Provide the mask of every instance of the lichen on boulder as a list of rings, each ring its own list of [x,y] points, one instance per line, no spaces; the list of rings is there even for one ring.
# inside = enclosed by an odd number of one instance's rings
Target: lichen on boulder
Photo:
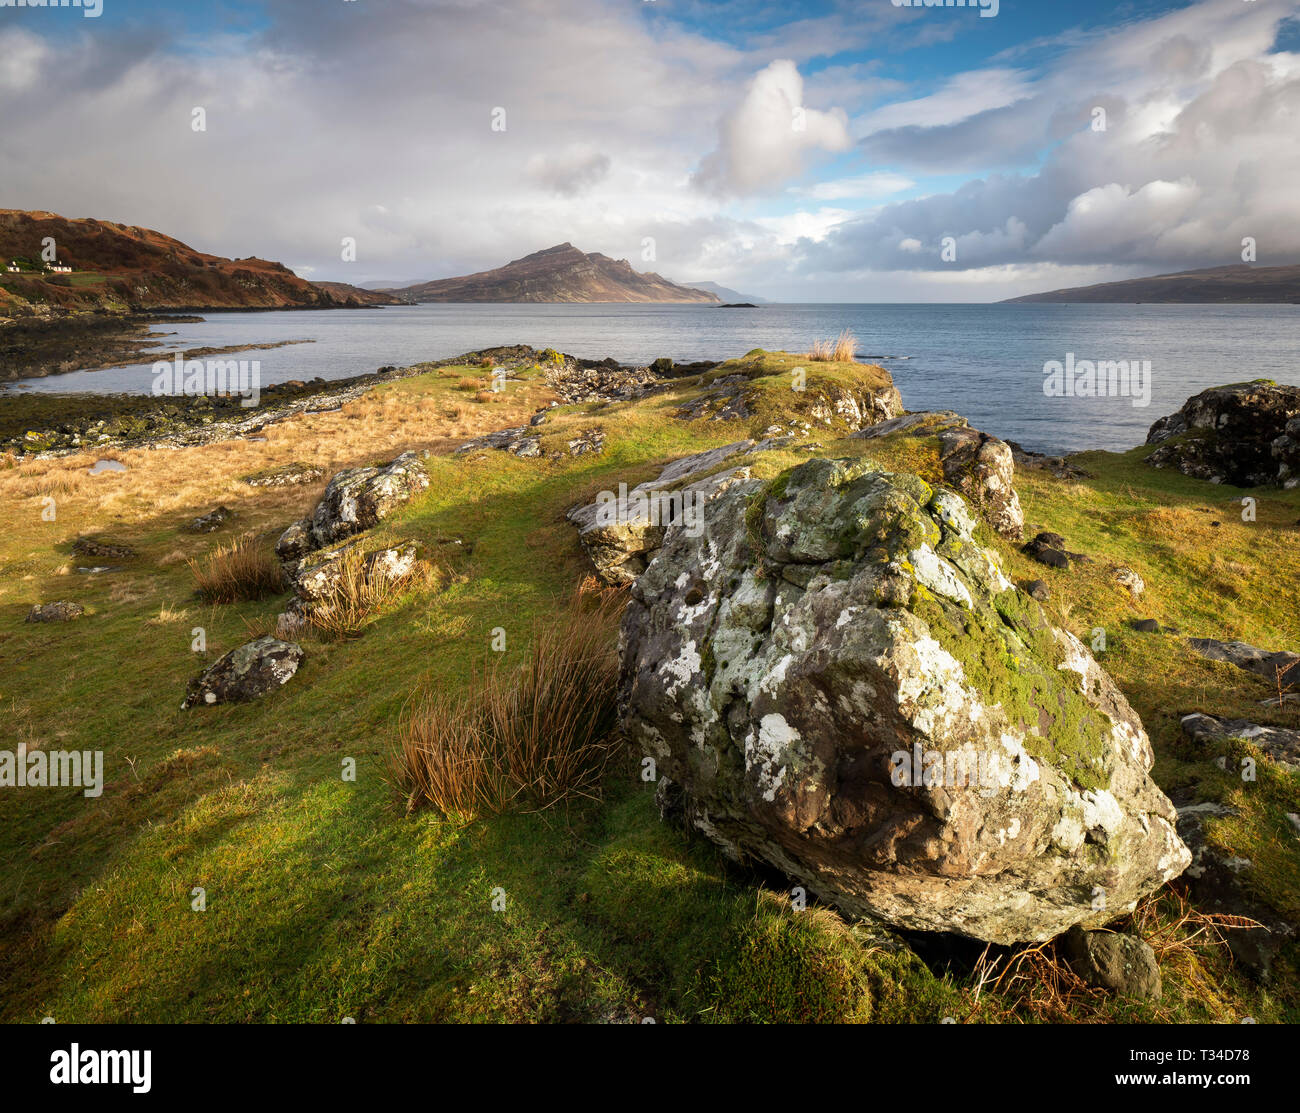
[[[346,469],[333,476],[311,516],[290,526],[277,541],[277,554],[283,560],[299,559],[308,552],[328,546],[371,528],[429,485],[428,473],[420,457],[415,452],[408,452],[383,465]]]
[[[1053,625],[1037,602],[1014,587],[976,537],[975,515],[959,495],[866,461],[812,459],[769,481],[739,480],[709,496],[698,532],[672,525],[633,589],[622,631],[622,695],[627,735],[683,793],[686,817],[733,857],[765,861],[842,911],[907,929],[950,932],[999,943],[1049,939],[1076,924],[1100,927],[1183,869],[1190,858],[1174,829],[1175,810],[1149,776],[1153,753],[1138,716],[1077,638]]]
[[[304,657],[303,651],[299,645],[264,636],[231,650],[190,683],[181,709],[221,703],[251,701],[283,686],[294,676]]]

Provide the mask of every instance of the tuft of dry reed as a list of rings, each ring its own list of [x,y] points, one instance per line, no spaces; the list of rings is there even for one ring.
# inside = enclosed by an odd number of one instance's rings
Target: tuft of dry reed
[[[536,622],[527,659],[514,669],[499,664],[486,669],[465,693],[426,692],[409,705],[401,721],[395,774],[410,811],[425,806],[466,819],[510,810],[539,811],[578,797],[596,798],[606,769],[618,750],[616,697],[618,674],[616,632],[623,601],[621,593],[594,589],[584,582],[558,621]]]
[[[284,577],[278,560],[251,534],[247,534],[219,547],[202,559],[189,559],[187,563],[194,577],[197,594],[206,602],[222,604],[257,600],[283,592],[285,588]]]
[[[835,340],[815,340],[806,356],[810,361],[829,362],[854,362],[858,340],[851,330],[845,328]]]
[[[372,616],[398,599],[402,594],[417,586],[431,586],[437,577],[436,569],[424,562],[418,562],[412,570],[400,576],[391,575],[379,567],[367,568],[366,553],[357,548],[344,551],[331,578],[331,589],[306,609],[304,619],[317,635],[326,640],[334,640],[356,636]]]

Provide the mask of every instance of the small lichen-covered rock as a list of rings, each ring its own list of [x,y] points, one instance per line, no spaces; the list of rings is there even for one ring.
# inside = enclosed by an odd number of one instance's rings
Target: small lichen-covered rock
[[[286,579],[294,594],[285,612],[277,617],[276,636],[288,640],[301,634],[322,605],[329,605],[348,596],[358,585],[344,582],[349,557],[355,556],[360,559],[359,574],[361,584],[372,587],[380,578],[390,584],[397,583],[412,575],[421,564],[419,543],[413,540],[366,552],[363,539],[358,538],[327,549],[311,553],[302,559],[285,565]]]
[[[253,487],[268,487],[273,488],[311,484],[322,478],[325,473],[323,467],[297,462],[290,463],[256,472],[242,477],[242,481]]]
[[[270,636],[262,636],[227,653],[190,683],[181,709],[189,709],[199,705],[251,701],[283,686],[294,676],[304,657],[303,649],[295,643],[282,641]]]
[[[1145,443],[1159,446],[1146,460],[1153,467],[1173,467],[1190,477],[1242,487],[1269,485],[1295,486],[1300,480],[1300,387],[1280,385],[1270,380],[1260,379],[1206,390],[1188,400],[1179,411],[1153,423]]]
[[[131,560],[136,558],[137,554],[133,547],[122,543],[108,541],[102,538],[90,537],[80,537],[73,542],[72,550],[75,555],[88,558],[115,560]]]
[[[1300,772],[1300,730],[1262,725],[1239,719],[1229,719],[1198,713],[1184,715],[1181,721],[1182,732],[1193,743],[1217,745],[1226,752],[1230,742],[1240,738],[1259,748],[1265,755],[1285,769]]]
[[[1174,808],[1148,775],[1154,757],[1142,724],[1117,687],[1073,635],[1054,626],[1039,605],[1008,582],[993,553],[975,541],[976,519],[961,496],[862,461],[813,459],[768,482],[738,480],[709,497],[697,535],[673,524],[633,589],[621,632],[622,697],[627,735],[683,792],[688,820],[735,858],[762,860],[842,911],[908,929],[951,932],[998,943],[1049,939],[1075,925],[1099,926],[1133,908],[1138,900],[1186,867],[1190,856],[1174,830]]]
[[[332,478],[304,529],[305,539],[293,526],[277,543],[277,553],[296,553],[305,542],[309,551],[322,548],[374,527],[391,513],[429,485],[427,470],[417,453],[407,452],[385,465],[342,470]]]
[[[236,516],[234,511],[224,505],[220,505],[208,513],[192,520],[187,527],[189,532],[202,533],[214,532]]]
[[[81,617],[84,613],[84,607],[77,603],[66,601],[56,601],[48,603],[37,604],[32,607],[24,621],[31,623],[42,623],[70,621]]]

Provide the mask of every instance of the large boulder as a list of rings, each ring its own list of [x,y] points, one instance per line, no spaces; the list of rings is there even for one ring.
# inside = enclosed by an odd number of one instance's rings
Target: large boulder
[[[1189,399],[1179,411],[1157,421],[1151,428],[1145,443],[1159,446],[1146,460],[1154,467],[1173,467],[1190,477],[1242,487],[1280,484],[1289,488],[1300,484],[1300,388],[1261,379],[1207,390]]]
[[[298,559],[307,552],[325,547],[371,528],[429,485],[427,470],[417,453],[408,452],[383,465],[343,470],[333,476],[310,518],[290,526],[277,542],[277,553],[282,560]]]
[[[867,440],[901,434],[916,437],[935,437],[944,480],[973,503],[996,531],[1011,540],[1020,540],[1024,526],[1024,516],[1014,484],[1015,459],[1009,443],[970,427],[966,419],[950,411],[911,413],[873,425],[853,435]]]
[[[709,497],[699,531],[669,526],[659,549],[635,584],[622,629],[622,697],[627,735],[683,791],[687,818],[733,857],[765,861],[843,911],[909,929],[950,932],[999,943],[1048,939],[1076,925],[1099,926],[1135,907],[1140,898],[1182,871],[1190,857],[1174,830],[1174,808],[1148,775],[1154,755],[1141,723],[1117,687],[1073,635],[1054,627],[1038,604],[1007,581],[993,554],[974,541],[976,522],[963,498],[911,476],[883,472],[870,462],[813,459],[773,481],[736,480]]]
[[[304,656],[301,646],[264,635],[231,651],[190,682],[182,709],[227,702],[247,702],[258,698],[286,684],[295,674]]]

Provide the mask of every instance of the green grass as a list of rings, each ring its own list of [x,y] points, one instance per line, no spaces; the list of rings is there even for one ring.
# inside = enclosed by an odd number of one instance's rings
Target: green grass
[[[606,452],[553,463],[491,452],[480,459],[431,458],[429,489],[381,527],[375,540],[420,539],[452,572],[445,586],[411,592],[349,643],[306,642],[307,662],[286,688],[254,704],[179,711],[187,679],[281,609],[284,598],[210,608],[195,601],[185,564],[158,562],[179,540],[176,515],[86,520],[141,550],[132,593],[113,599],[107,579],[58,575],[65,558],[26,508],[0,543],[0,697],[8,740],[105,751],[106,791],[95,801],[68,789],[0,793],[0,1020],[301,1022],[447,1020],[920,1021],[1001,1016],[1007,1002],[976,994],[969,965],[926,965],[824,909],[794,910],[780,880],[732,867],[706,843],[663,824],[637,765],[618,763],[602,802],[458,825],[424,811],[407,817],[388,769],[403,706],[426,685],[461,691],[488,659],[492,628],[507,628],[507,658],[523,661],[532,624],[559,615],[588,567],[563,512],[599,491],[650,478],[664,461],[751,433],[745,423],[685,423],[670,416],[699,384],[685,379],[673,392],[632,405],[560,406],[537,431],[549,453],[583,428],[604,427]],[[1009,575],[1049,580],[1054,619],[1080,634],[1102,625],[1109,639],[1102,658],[1152,731],[1162,785],[1219,794],[1244,812],[1213,827],[1220,845],[1258,859],[1268,898],[1294,910],[1300,881],[1278,818],[1300,808],[1296,779],[1273,770],[1254,787],[1234,781],[1178,741],[1178,713],[1194,709],[1258,717],[1266,683],[1191,656],[1176,639],[1126,632],[1124,618],[1151,614],[1192,634],[1241,637],[1271,647],[1295,644],[1300,586],[1275,574],[1293,551],[1300,492],[1260,492],[1259,522],[1247,526],[1230,512],[1236,493],[1142,466],[1139,453],[1084,458],[1098,479],[1066,483],[1033,471],[1017,480],[1029,521],[1064,534],[1072,548],[1137,568],[1149,586],[1139,607],[1108,580],[1104,561],[1064,575],[1034,564],[1000,541]],[[1212,951],[1185,977],[1167,969],[1165,1011],[1177,1020],[1207,1016],[1206,970],[1219,993],[1261,1021],[1296,1015],[1295,988],[1257,990]],[[867,455],[936,478],[929,443],[892,437],[878,442],[824,440],[824,455]],[[391,383],[376,389],[475,406],[453,388],[466,367]],[[777,407],[796,357],[763,352],[749,360],[755,387]],[[70,598],[88,606],[84,620],[55,627],[21,623],[33,598]],[[773,476],[807,455],[783,451],[757,460],[756,475]],[[1150,1007],[1101,1005],[1108,1019],[1152,1019]],[[862,373],[830,364],[807,364],[809,376]],[[190,652],[192,626],[206,627],[207,655]],[[206,911],[190,910],[195,886],[206,890]],[[342,779],[345,758],[356,760],[356,781]]]

